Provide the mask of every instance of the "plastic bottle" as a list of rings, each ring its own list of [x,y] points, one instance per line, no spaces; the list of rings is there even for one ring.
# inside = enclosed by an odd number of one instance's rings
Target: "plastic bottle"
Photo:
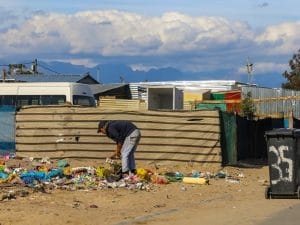
[[[200,173],[198,171],[194,170],[192,170],[193,177],[199,177],[200,175]]]

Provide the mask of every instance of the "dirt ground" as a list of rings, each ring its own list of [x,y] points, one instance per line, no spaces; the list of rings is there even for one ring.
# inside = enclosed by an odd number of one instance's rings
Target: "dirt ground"
[[[267,166],[243,167],[235,167],[203,166],[188,164],[173,165],[163,164],[156,164],[157,171],[179,171],[183,173],[189,173],[193,170],[215,173],[222,170],[240,181],[221,178],[217,179],[211,178],[208,185],[185,184],[181,182],[174,182],[163,185],[153,185],[149,191],[143,190],[130,190],[126,188],[106,188],[95,190],[78,190],[74,191],[60,190],[53,190],[46,193],[31,191],[28,196],[14,199],[0,201],[0,225],[21,224],[52,224],[85,224],[89,225],[107,224],[114,225],[137,224],[157,225],[164,224],[200,224],[213,225],[236,224],[243,225],[258,224],[283,209],[292,207],[300,202],[296,199],[265,199],[265,189],[269,178]],[[154,169],[152,164],[138,164],[142,168]]]

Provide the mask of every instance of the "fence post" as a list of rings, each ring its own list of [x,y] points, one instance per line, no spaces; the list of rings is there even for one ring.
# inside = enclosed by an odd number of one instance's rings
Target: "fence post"
[[[289,110],[288,117],[288,128],[293,128],[293,110]]]

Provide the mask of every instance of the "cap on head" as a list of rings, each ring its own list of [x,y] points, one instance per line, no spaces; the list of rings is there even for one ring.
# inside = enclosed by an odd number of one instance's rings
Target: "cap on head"
[[[97,133],[100,133],[101,132],[101,128],[104,128],[106,125],[108,121],[106,120],[101,120],[100,122],[99,120]]]

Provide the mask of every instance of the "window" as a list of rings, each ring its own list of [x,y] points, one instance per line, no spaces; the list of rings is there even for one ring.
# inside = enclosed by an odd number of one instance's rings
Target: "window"
[[[62,95],[53,95],[55,96],[49,95],[21,95],[16,97],[14,96],[17,102],[17,106],[34,105],[60,105],[65,103],[66,99],[66,97]]]
[[[19,106],[30,105],[30,96],[18,96],[17,99],[17,105]]]
[[[73,105],[91,106],[95,106],[95,99],[92,97],[86,96],[74,95],[73,98]]]
[[[61,105],[65,103],[66,101],[66,96],[62,95],[45,95],[41,96],[41,105]]]
[[[38,95],[24,95],[20,96],[17,96],[17,104],[18,106],[31,105],[40,105],[40,96]]]
[[[21,95],[17,96],[3,95],[5,96],[0,96],[0,105],[15,105],[19,106],[32,105],[61,105],[65,104],[66,100],[66,96],[62,95]]]
[[[34,96],[30,96],[31,98],[30,99],[31,105],[40,105],[40,96],[32,95]]]
[[[15,105],[16,103],[16,96],[12,96],[8,95],[6,96],[0,96],[0,105]]]

